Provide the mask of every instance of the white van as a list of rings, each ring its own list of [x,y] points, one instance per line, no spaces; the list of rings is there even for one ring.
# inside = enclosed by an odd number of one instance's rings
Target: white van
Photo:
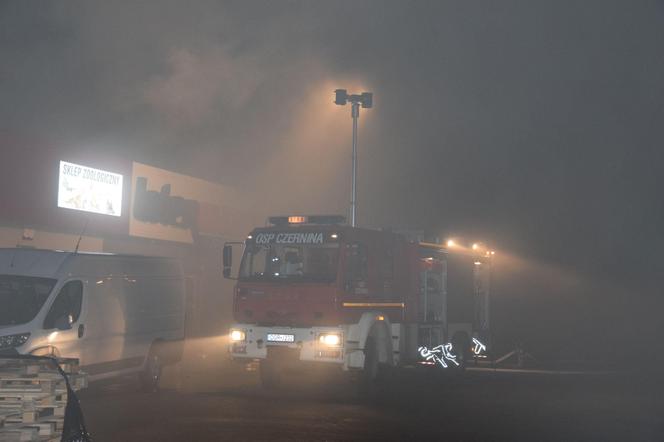
[[[162,365],[177,362],[181,357],[184,337],[185,317],[185,292],[182,268],[177,260],[169,258],[105,254],[81,253],[11,248],[0,250],[0,353],[52,355],[79,359],[82,369],[88,373],[91,381],[134,373],[138,373],[145,388],[152,391],[157,388]]]

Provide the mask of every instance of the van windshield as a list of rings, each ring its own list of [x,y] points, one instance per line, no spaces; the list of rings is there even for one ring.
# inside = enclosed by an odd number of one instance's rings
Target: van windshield
[[[52,290],[57,280],[47,278],[29,277],[9,275],[0,275],[0,319],[0,326],[17,325],[26,323],[33,320],[44,304]]]
[[[260,244],[252,244],[247,247],[240,269],[240,280],[281,280],[291,282],[332,282],[336,280],[338,263],[338,244],[304,245]]]

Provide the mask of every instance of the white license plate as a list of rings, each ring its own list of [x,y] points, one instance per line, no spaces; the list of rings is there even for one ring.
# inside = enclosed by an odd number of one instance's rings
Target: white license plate
[[[270,342],[278,342],[293,343],[295,339],[295,335],[291,334],[268,333],[267,336],[267,341]]]

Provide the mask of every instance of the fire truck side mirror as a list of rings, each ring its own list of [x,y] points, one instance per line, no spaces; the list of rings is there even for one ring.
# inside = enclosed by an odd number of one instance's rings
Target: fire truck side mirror
[[[226,244],[223,249],[223,274],[224,278],[231,278],[232,260],[232,245]]]

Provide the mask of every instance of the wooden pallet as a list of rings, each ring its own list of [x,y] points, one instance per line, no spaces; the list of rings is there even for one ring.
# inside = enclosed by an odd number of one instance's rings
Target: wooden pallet
[[[62,433],[67,399],[66,381],[50,361],[6,358],[0,357],[0,442],[45,441],[59,441]],[[79,390],[87,386],[87,375],[79,371],[78,360],[64,359],[59,362],[65,372],[73,390]]]

